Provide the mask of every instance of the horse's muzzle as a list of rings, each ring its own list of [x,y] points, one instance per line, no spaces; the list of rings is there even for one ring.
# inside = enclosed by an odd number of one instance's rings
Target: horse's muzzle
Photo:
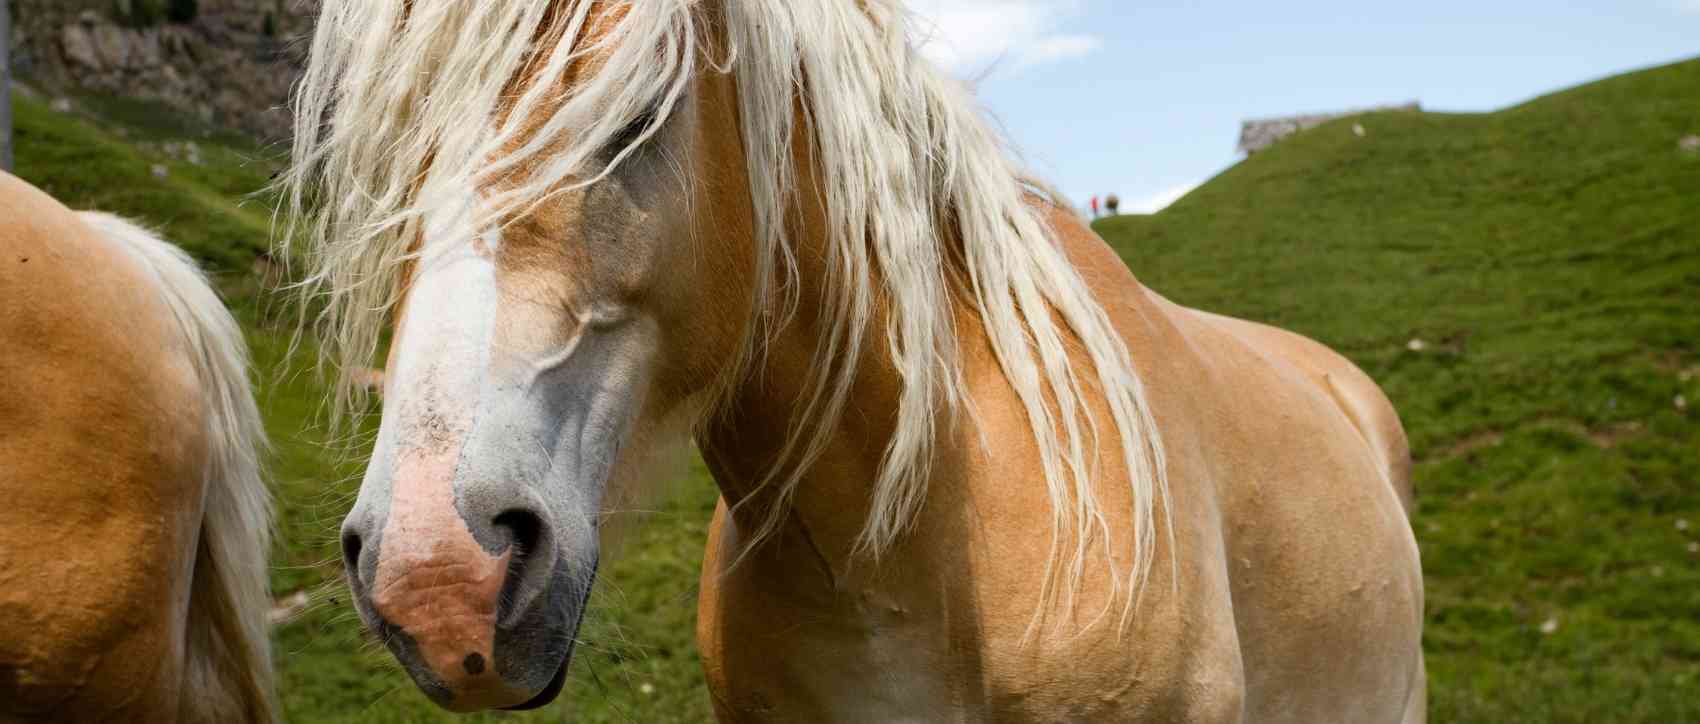
[[[596,555],[590,550],[586,566],[573,565],[559,551],[543,515],[520,508],[510,509],[482,523],[462,519],[433,521],[433,526],[397,525],[393,507],[389,521],[375,537],[355,514],[344,525],[344,546],[349,582],[357,609],[425,694],[442,707],[457,712],[541,707],[559,696],[594,574]],[[411,516],[415,521],[442,516]]]

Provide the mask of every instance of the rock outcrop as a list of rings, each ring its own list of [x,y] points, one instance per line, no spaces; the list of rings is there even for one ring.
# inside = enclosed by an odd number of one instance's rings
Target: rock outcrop
[[[1384,111],[1421,111],[1420,102],[1413,101],[1402,105],[1386,105],[1344,112],[1300,115],[1278,118],[1244,120],[1238,146],[1239,151],[1248,155],[1256,153],[1297,132],[1318,126],[1334,119],[1371,112]]]
[[[240,129],[266,141],[288,137],[291,123],[287,105],[290,90],[301,69],[312,24],[318,8],[318,0],[198,0],[192,18],[171,19],[162,0],[11,0],[13,16],[12,58],[15,74],[37,85],[58,90],[76,89],[158,102],[216,124]]]

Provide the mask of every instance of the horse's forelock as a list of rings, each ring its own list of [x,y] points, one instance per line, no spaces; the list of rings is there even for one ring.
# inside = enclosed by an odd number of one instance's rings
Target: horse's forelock
[[[281,257],[306,266],[297,290],[308,308],[316,308],[322,364],[338,372],[333,417],[361,408],[363,390],[347,374],[370,364],[385,324],[401,296],[401,276],[422,214],[468,187],[486,190],[478,228],[513,218],[555,192],[599,181],[611,168],[599,154],[631,119],[659,106],[658,125],[683,93],[694,57],[693,0],[639,0],[629,3],[583,0],[532,3],[449,0],[326,0],[308,68],[296,94],[295,164],[280,182],[288,226],[280,236]]]

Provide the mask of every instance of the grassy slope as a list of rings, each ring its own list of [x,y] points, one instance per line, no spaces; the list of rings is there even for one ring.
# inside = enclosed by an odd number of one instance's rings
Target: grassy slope
[[[1694,471],[1700,468],[1700,425],[1671,404],[1678,393],[1700,404],[1700,206],[1700,157],[1677,152],[1677,137],[1700,131],[1700,63],[1612,80],[1489,116],[1380,115],[1361,120],[1369,133],[1360,140],[1342,122],[1303,134],[1232,170],[1156,217],[1125,217],[1099,225],[1146,282],[1181,302],[1293,327],[1347,352],[1387,387],[1413,432],[1423,509],[1418,521],[1430,593],[1429,651],[1436,721],[1700,720],[1700,557],[1688,551],[1700,526]],[[424,702],[353,620],[337,584],[335,529],[355,490],[358,465],[340,464],[313,423],[317,391],[303,374],[282,374],[286,336],[264,319],[245,271],[266,236],[264,205],[237,203],[275,168],[257,150],[133,106],[99,104],[107,121],[74,120],[26,100],[18,106],[20,174],[76,206],[95,206],[149,220],[212,267],[249,330],[263,374],[260,395],[278,449],[273,470],[284,517],[273,582],[279,596],[302,588],[320,592],[310,613],[277,630],[285,705],[291,721],[402,722],[449,720]],[[706,721],[707,703],[691,642],[696,570],[713,491],[697,466],[600,584],[567,700],[580,721]],[[204,147],[205,167],[170,161],[156,150],[162,142],[192,136]],[[564,707],[507,720],[558,720]],[[164,182],[148,174],[154,162],[171,167]],[[1404,348],[1413,337],[1431,345],[1420,354]]]
[[[1277,324],[1308,334],[1347,353],[1382,384],[1400,409],[1413,441],[1421,511],[1416,520],[1428,587],[1427,650],[1435,721],[1700,721],[1700,422],[1700,154],[1678,150],[1680,137],[1700,132],[1700,60],[1610,79],[1488,115],[1380,114],[1334,123],[1290,139],[1231,169],[1161,214],[1108,220],[1097,226],[1145,282],[1181,303]],[[1414,338],[1428,343],[1420,353],[1407,348]],[[1679,394],[1696,409],[1678,410]]]

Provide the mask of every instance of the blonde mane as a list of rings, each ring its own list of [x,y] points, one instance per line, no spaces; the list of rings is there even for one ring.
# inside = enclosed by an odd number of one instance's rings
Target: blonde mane
[[[131,222],[101,212],[82,212],[80,218],[107,239],[135,256],[157,278],[159,291],[175,317],[191,351],[207,414],[209,455],[206,465],[204,508],[190,596],[181,720],[187,722],[272,722],[276,717],[267,611],[270,607],[268,558],[271,539],[272,501],[262,478],[260,457],[266,447],[263,425],[248,381],[249,358],[244,334],[193,261],[184,252]]]
[[[895,430],[872,490],[873,507],[858,543],[863,551],[878,557],[909,529],[926,497],[938,431],[972,410],[960,365],[953,299],[972,300],[1009,383],[1023,404],[1041,459],[1055,520],[1044,598],[1052,599],[1059,576],[1077,584],[1093,556],[1102,555],[1130,611],[1152,563],[1159,500],[1167,496],[1163,449],[1128,349],[1043,220],[1050,199],[1036,192],[968,91],[923,60],[912,47],[907,12],[898,0],[723,0],[728,57],[705,59],[698,33],[709,26],[698,0],[467,2],[460,0],[327,0],[297,104],[296,165],[284,182],[288,210],[308,226],[284,237],[285,257],[305,261],[304,299],[324,311],[316,318],[328,364],[342,372],[335,405],[345,411],[359,396],[347,373],[371,361],[389,313],[400,299],[399,274],[422,214],[468,187],[492,189],[475,230],[501,223],[552,194],[594,184],[665,122],[697,71],[736,74],[756,218],[757,312],[734,381],[760,367],[763,348],[798,306],[797,265],[785,215],[802,188],[791,157],[796,134],[812,137],[827,214],[827,293],[819,301],[825,329],[802,418],[767,482],[779,499],[761,532],[770,534],[842,416],[855,374],[845,366],[868,345],[885,344],[903,385]],[[1089,398],[1103,395],[1130,475],[1135,521],[1133,561],[1115,562],[1110,525],[1093,486],[1098,424]],[[645,131],[609,165],[596,156],[629,123],[658,108]],[[600,65],[561,92],[566,69],[592,54]],[[592,28],[594,6],[626,9],[613,28]],[[1091,370],[1072,363],[1069,350],[1083,351]],[[876,299],[890,324],[874,327]]]

